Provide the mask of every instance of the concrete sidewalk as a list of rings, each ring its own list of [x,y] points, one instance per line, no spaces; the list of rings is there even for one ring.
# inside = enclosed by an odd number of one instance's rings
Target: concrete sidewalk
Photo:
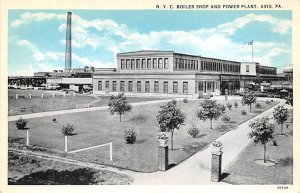
[[[207,148],[197,153],[188,159],[176,166],[170,169],[165,172],[157,172],[148,174],[140,173],[136,173],[132,176],[134,180],[133,184],[178,184],[187,185],[194,184],[192,185],[203,184],[226,184],[224,183],[217,183],[211,182],[211,175],[210,171],[211,167],[211,148],[207,146]],[[238,126],[235,130],[230,131],[221,136],[217,140],[223,141],[223,147],[222,170],[224,170],[239,154],[251,141],[247,135],[250,132],[249,123],[255,119],[267,116],[272,118],[272,113],[275,107],[279,105],[284,105],[284,101],[281,101],[280,103],[264,112]]]
[[[9,116],[8,118],[8,122],[17,120],[21,117],[25,119],[39,118],[42,117],[57,115],[82,112],[92,111],[96,111],[109,109],[109,107],[107,106],[102,106],[100,107],[85,108],[77,109],[61,110],[57,111],[53,111],[36,113],[20,115],[13,116]],[[138,106],[152,104],[160,103],[164,103],[168,102],[173,99],[167,99],[165,100],[157,100],[141,102],[131,103],[132,106]],[[178,100],[183,100],[181,99],[175,99]]]

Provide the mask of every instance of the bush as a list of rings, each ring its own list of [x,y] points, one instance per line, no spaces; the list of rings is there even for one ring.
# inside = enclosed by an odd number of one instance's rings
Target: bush
[[[67,126],[63,126],[62,130],[61,131],[64,136],[68,136],[73,135],[74,127],[73,125],[68,124]]]
[[[231,110],[232,106],[232,105],[233,104],[228,102],[226,105],[229,110]]]
[[[271,103],[269,100],[266,100],[265,102],[267,105]]]
[[[223,114],[226,110],[226,107],[224,105],[220,105],[220,108]]]
[[[243,115],[247,115],[247,112],[243,109],[242,111],[241,109],[241,114]]]
[[[133,144],[135,143],[137,134],[136,133],[133,129],[128,129],[130,130],[125,130],[124,138],[125,138],[127,144]]]
[[[183,101],[183,103],[188,103],[188,99],[186,98],[184,98]]]
[[[237,104],[239,103],[235,101],[234,104],[235,108],[237,108],[239,104]]]
[[[272,100],[271,98],[271,102],[274,102],[273,98]]]
[[[255,107],[259,109],[262,107],[260,103],[256,103]]]
[[[194,126],[194,125],[190,128],[189,128],[187,133],[193,137],[194,138],[196,138],[200,133],[200,129]]]
[[[229,123],[230,121],[230,117],[228,115],[224,115],[221,119],[224,123]]]
[[[16,127],[20,130],[24,130],[28,122],[27,120],[22,118],[21,116],[17,121],[16,123]]]

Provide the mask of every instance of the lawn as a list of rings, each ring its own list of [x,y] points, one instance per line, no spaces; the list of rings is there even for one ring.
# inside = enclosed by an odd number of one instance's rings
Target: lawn
[[[158,141],[155,136],[159,131],[156,116],[162,103],[145,105],[134,107],[132,111],[124,115],[120,124],[118,115],[110,115],[108,110],[69,114],[32,119],[28,123],[31,138],[30,143],[34,145],[32,149],[46,151],[80,160],[105,164],[128,169],[146,172],[150,172],[157,171],[157,162]],[[267,104],[261,101],[262,107],[259,109],[253,108],[253,112],[249,114],[249,107],[241,105],[239,100],[219,101],[224,104],[228,102],[234,103],[235,101],[239,102],[238,108],[233,107],[232,110],[226,110],[226,112],[231,118],[230,123],[226,124],[222,123],[221,119],[213,122],[213,128],[211,131],[209,121],[200,121],[196,116],[199,100],[196,101],[189,101],[188,103],[178,102],[178,106],[186,116],[185,124],[180,129],[175,131],[174,136],[174,150],[170,151],[169,158],[170,164],[175,165],[179,163],[203,148],[216,138],[232,129],[241,123],[271,107],[278,103],[274,102]],[[110,142],[113,142],[113,161],[109,162],[109,151],[108,147],[95,148],[90,150],[67,155],[63,154],[64,143],[64,139],[60,131],[63,125],[68,123],[73,124],[75,128],[76,135],[70,137],[70,151],[83,148]],[[24,143],[25,132],[16,130],[15,122],[9,122],[9,128],[10,146],[17,146]],[[135,144],[125,144],[124,135],[124,129],[134,129],[137,134],[137,140]],[[187,134],[187,130],[193,125],[201,129],[201,133],[196,139]],[[242,108],[248,112],[246,116],[241,115]],[[57,119],[55,123],[51,120]]]
[[[17,154],[9,151],[8,158],[8,184],[11,185],[117,185],[130,184],[132,181],[132,179],[125,175],[103,170],[97,170],[89,168],[66,164],[59,162],[41,159],[24,155]]]
[[[275,129],[275,138],[279,146],[274,146],[272,142],[267,143],[267,153],[268,159],[273,161],[277,164],[274,166],[269,166],[269,167],[256,164],[253,160],[259,159],[263,159],[263,146],[259,144],[256,145],[252,143],[239,155],[237,160],[231,164],[227,169],[223,172],[229,174],[223,181],[234,184],[293,184],[293,141],[292,143],[293,136],[292,110],[288,111],[290,116],[287,122],[288,128],[284,125],[284,133],[287,135],[276,135],[280,133],[280,126],[276,124]]]
[[[27,114],[41,112],[55,111],[60,110],[75,109],[77,104],[82,107],[87,107],[87,103],[88,104],[92,103],[92,106],[102,106],[107,105],[110,98],[109,96],[97,96],[77,94],[74,97],[73,94],[68,94],[64,96],[62,91],[55,91],[55,99],[53,96],[54,91],[36,90],[26,90],[8,89],[8,116]],[[138,102],[155,100],[159,100],[161,98],[150,98],[132,97],[128,97],[128,102]],[[18,99],[16,99],[16,94],[18,94]],[[33,96],[30,99],[30,93]],[[42,99],[42,93],[44,97]]]

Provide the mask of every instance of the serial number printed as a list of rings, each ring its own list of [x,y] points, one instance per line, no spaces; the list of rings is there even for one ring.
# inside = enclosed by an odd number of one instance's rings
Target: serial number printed
[[[287,190],[288,188],[288,186],[277,186],[277,189],[283,190]]]

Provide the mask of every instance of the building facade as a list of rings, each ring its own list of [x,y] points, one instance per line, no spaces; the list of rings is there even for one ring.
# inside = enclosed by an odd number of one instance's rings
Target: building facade
[[[101,70],[93,72],[93,90],[95,94],[107,94],[113,92],[124,92],[129,95],[133,94],[138,95],[164,95],[168,94],[189,95],[194,95],[199,93],[219,95],[222,94],[232,94],[244,88],[250,81],[259,80],[261,76],[269,76],[276,75],[276,68],[260,66],[258,63],[244,63],[192,55],[177,53],[170,51],[143,50],[143,51],[130,52],[117,54],[117,68],[109,70]]]

